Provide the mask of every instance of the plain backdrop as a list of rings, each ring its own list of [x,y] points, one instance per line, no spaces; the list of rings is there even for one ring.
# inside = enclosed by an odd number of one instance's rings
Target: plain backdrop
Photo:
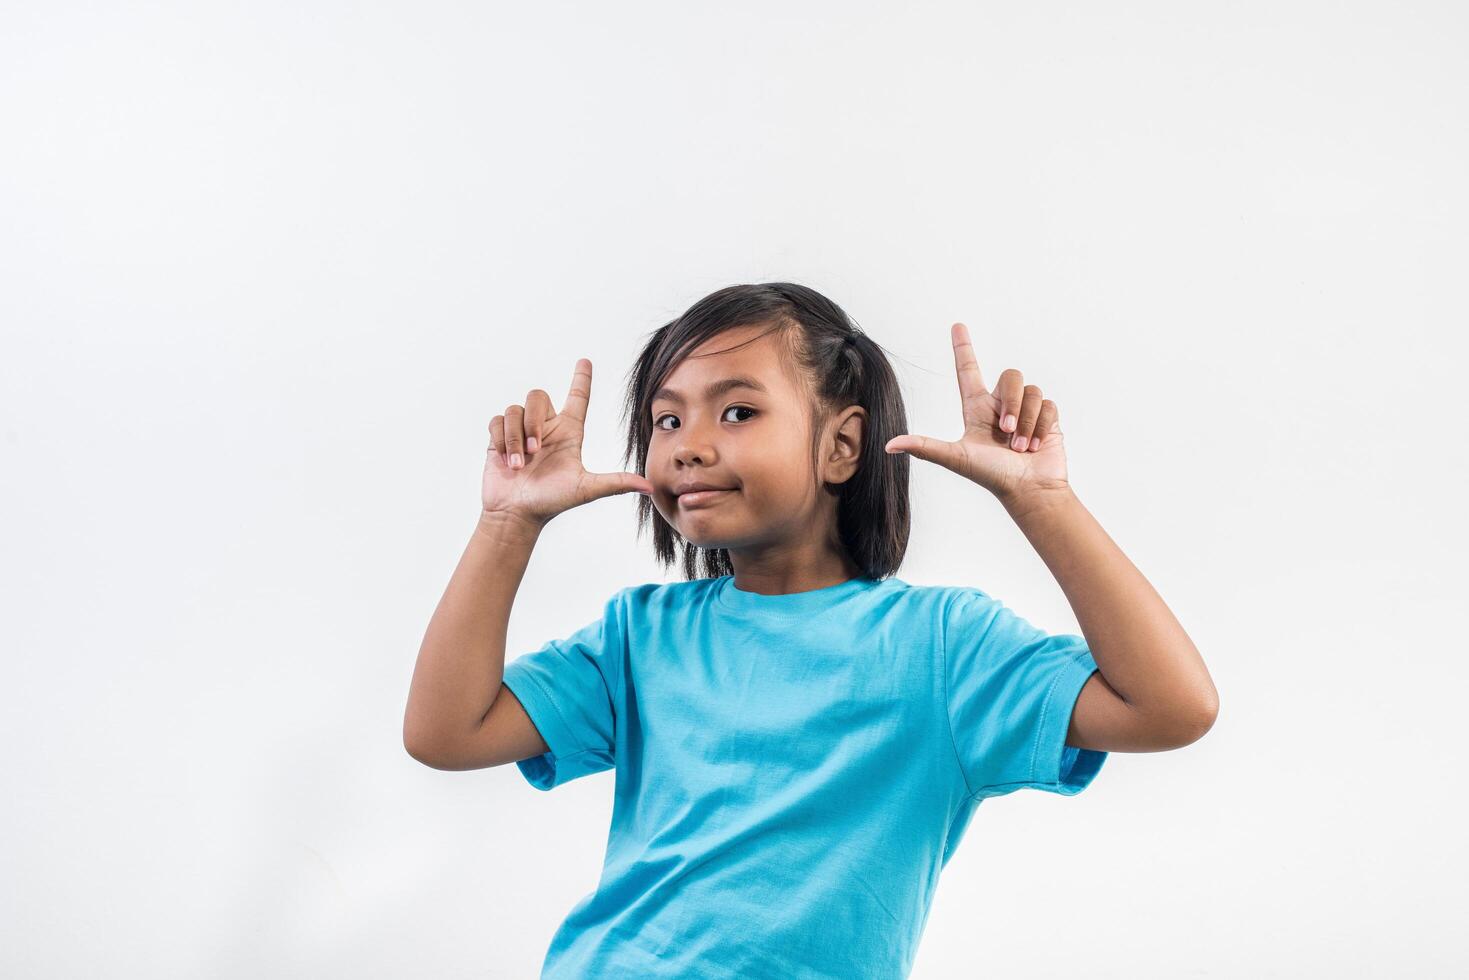
[[[446,774],[413,761],[400,742],[409,679],[423,632],[476,521],[489,418],[543,386],[560,406],[578,356],[595,365],[585,459],[590,470],[621,470],[623,379],[646,335],[710,291],[735,282],[796,281],[825,292],[895,356],[914,432],[955,439],[962,428],[948,327],[968,323],[987,381],[1014,366],[1058,403],[1076,492],[1172,607],[1204,656],[1222,697],[1216,728],[1182,751],[1111,757],[1094,785],[1073,799],[1028,790],[984,804],[941,880],[913,977],[1442,977],[1467,970],[1463,773],[1465,476],[1462,393],[1469,213],[1469,15],[1456,3],[1049,4],[32,3],[0,4],[0,530],[6,805],[0,809],[0,972],[7,977],[534,977],[560,920],[598,881],[611,807],[612,772],[539,793],[513,767]],[[1051,632],[1078,629],[1063,593],[1003,509],[977,485],[915,459],[913,532],[900,579],[982,587]],[[590,621],[620,586],[677,579],[634,531],[635,497],[621,495],[560,515],[534,552],[508,632],[511,659]]]

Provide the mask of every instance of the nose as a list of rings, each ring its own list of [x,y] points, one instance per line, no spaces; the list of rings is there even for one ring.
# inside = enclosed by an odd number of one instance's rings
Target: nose
[[[703,425],[683,420],[678,430],[678,438],[670,457],[680,466],[712,466],[717,460],[717,455]]]

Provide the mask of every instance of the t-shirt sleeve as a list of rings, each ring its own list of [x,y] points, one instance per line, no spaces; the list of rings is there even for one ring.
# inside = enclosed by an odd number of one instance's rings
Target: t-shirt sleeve
[[[617,695],[620,691],[625,649],[624,588],[607,602],[602,616],[563,639],[550,640],[540,649],[506,663],[502,682],[520,702],[550,750],[544,754],[516,762],[519,769],[531,786],[547,791],[563,783],[614,767]]]
[[[998,600],[975,588],[962,588],[946,607],[944,660],[946,705],[962,774],[972,797],[981,798],[1003,795],[1025,787],[1069,795],[1081,792],[1097,774],[1108,753],[1066,746],[1065,742],[1075,701],[1090,675],[1098,669],[1083,636],[1071,634],[1049,634],[1026,621]]]

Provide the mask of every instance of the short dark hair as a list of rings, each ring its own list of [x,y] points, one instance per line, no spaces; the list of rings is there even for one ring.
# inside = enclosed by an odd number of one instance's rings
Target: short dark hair
[[[862,577],[880,579],[895,574],[905,554],[910,530],[909,455],[884,451],[887,441],[907,432],[906,410],[897,379],[883,347],[862,332],[839,306],[812,288],[787,282],[728,285],[695,302],[683,314],[653,332],[630,371],[623,410],[628,439],[622,463],[636,459],[636,472],[645,476],[652,429],[651,396],[692,349],[720,332],[742,326],[767,325],[785,344],[809,393],[813,472],[817,462],[819,432],[833,414],[855,403],[866,411],[858,470],[838,487],[837,535]],[[656,557],[666,569],[680,558],[686,580],[734,573],[727,548],[707,549],[688,542],[657,512],[650,497],[638,494],[638,532],[651,523]]]

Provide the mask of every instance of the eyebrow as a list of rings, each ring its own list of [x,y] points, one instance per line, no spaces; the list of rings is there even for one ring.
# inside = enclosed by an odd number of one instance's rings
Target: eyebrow
[[[768,393],[768,389],[753,378],[742,376],[735,376],[714,381],[705,388],[705,399],[713,399],[735,388],[743,388]],[[682,395],[670,388],[664,387],[654,393],[651,401],[665,400],[684,405],[685,400]]]

